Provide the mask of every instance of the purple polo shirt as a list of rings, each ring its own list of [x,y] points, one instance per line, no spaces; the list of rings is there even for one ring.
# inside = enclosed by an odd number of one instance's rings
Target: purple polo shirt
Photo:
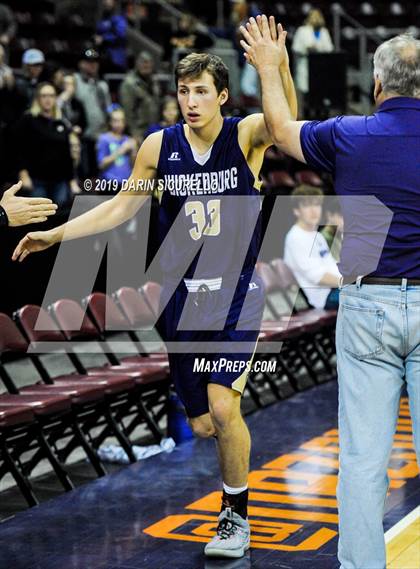
[[[339,268],[343,275],[368,275],[382,277],[420,278],[420,99],[397,97],[385,101],[372,116],[341,116],[323,121],[309,121],[302,126],[300,138],[303,154],[308,166],[334,174],[335,192],[340,196],[344,220],[344,239]]]

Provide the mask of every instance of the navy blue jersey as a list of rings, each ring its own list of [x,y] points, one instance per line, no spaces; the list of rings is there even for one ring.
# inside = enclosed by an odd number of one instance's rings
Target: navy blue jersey
[[[249,167],[238,142],[238,128],[239,118],[225,118],[220,132],[213,145],[209,159],[203,166],[195,161],[190,145],[186,137],[183,124],[179,123],[164,130],[157,171],[157,176],[162,193],[159,216],[159,239],[161,244],[171,229],[170,238],[161,258],[161,265],[165,277],[169,278],[180,267],[186,267],[182,275],[188,278],[214,278],[228,274],[235,263],[244,261],[241,272],[253,271],[259,250],[261,200],[259,190],[260,186]],[[200,253],[190,254],[198,244],[205,245],[205,263],[202,268],[198,262]],[[180,221],[173,225],[179,214]]]

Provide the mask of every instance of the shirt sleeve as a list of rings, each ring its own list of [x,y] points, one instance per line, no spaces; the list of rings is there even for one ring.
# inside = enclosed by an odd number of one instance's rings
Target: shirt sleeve
[[[309,121],[304,123],[301,130],[300,137],[301,147],[306,163],[313,168],[331,173],[334,173],[336,160],[336,126],[340,117],[336,117],[325,121]]]

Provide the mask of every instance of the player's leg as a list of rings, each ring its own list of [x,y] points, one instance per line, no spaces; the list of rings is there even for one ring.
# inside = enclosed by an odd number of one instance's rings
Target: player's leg
[[[210,416],[217,435],[220,464],[224,483],[232,488],[239,488],[247,485],[249,466],[249,461],[251,441],[249,431],[242,417],[240,409],[241,397],[240,393],[222,385],[214,384],[209,384],[208,389]]]
[[[209,412],[198,417],[189,418],[189,422],[192,429],[195,435],[201,438],[208,438],[216,435],[216,430]]]
[[[250,530],[247,518],[248,492],[248,480],[250,449],[251,444],[249,431],[241,415],[240,407],[241,393],[225,386],[211,383],[208,387],[208,393],[210,414],[216,433],[219,458],[223,482],[223,492],[222,509],[219,519],[217,534],[205,548],[205,553],[209,556],[242,557],[250,545]]]

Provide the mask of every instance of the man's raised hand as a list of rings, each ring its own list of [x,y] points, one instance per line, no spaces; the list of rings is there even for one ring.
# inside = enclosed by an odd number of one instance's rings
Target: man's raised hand
[[[245,26],[241,26],[240,30],[244,38],[240,43],[244,50],[247,61],[255,67],[259,73],[262,68],[276,67],[278,69],[283,66],[288,64],[288,55],[285,43],[287,32],[283,30],[281,24],[276,25],[275,19],[272,15],[268,20],[265,15],[257,16],[257,19],[251,18]]]

